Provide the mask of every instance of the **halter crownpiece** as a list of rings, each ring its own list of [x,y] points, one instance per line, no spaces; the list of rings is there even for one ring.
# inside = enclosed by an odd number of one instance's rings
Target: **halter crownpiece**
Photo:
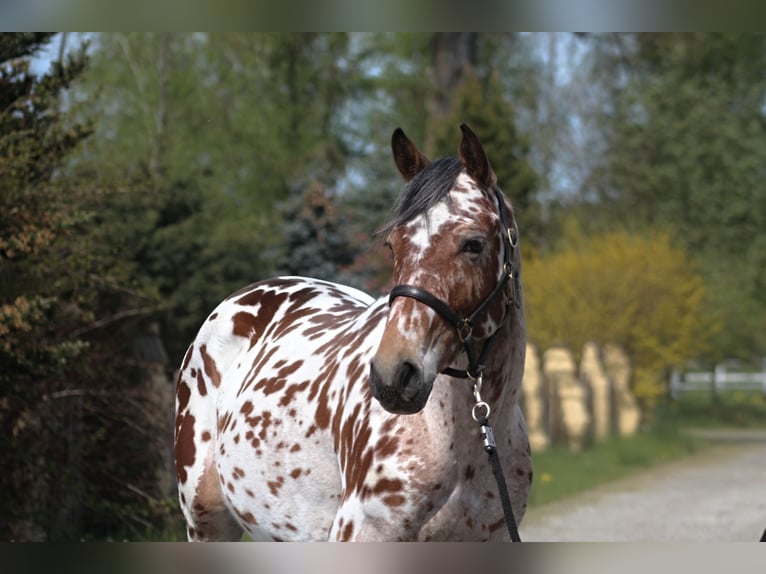
[[[503,274],[494,289],[468,317],[462,317],[443,301],[422,288],[410,285],[399,285],[394,287],[389,294],[389,306],[398,297],[409,297],[424,303],[435,311],[449,324],[455,328],[464,347],[469,363],[465,371],[447,367],[441,373],[454,377],[476,380],[481,377],[485,362],[494,339],[508,315],[508,309],[512,304],[519,308],[520,302],[519,275],[513,264],[514,249],[518,242],[516,228],[512,225],[502,192],[496,185],[494,191],[498,206],[499,219],[503,227],[503,247],[504,253]],[[498,295],[505,290],[506,312],[497,330],[485,340],[481,353],[477,354],[472,333],[476,321],[490,306]]]

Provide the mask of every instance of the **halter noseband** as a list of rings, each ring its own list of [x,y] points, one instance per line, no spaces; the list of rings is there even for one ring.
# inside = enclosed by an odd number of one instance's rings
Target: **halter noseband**
[[[462,317],[444,302],[424,289],[410,285],[397,285],[391,291],[389,297],[389,306],[398,297],[409,297],[424,303],[435,311],[449,324],[455,328],[465,349],[469,364],[465,370],[459,370],[448,367],[441,372],[455,378],[469,378],[475,380],[481,376],[487,356],[497,333],[508,316],[508,309],[512,303],[518,308],[520,307],[519,286],[519,275],[513,264],[513,252],[517,244],[516,228],[511,225],[510,217],[501,190],[496,186],[494,191],[498,206],[498,213],[503,229],[503,247],[504,251],[503,274],[495,288],[475,310],[467,317]],[[476,320],[487,310],[498,295],[505,290],[506,312],[497,330],[486,339],[481,353],[477,354],[472,333]]]

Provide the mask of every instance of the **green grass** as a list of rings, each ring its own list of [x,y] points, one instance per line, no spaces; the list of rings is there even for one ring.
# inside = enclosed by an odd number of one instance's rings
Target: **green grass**
[[[707,446],[706,442],[683,434],[683,428],[728,429],[743,429],[766,428],[766,397],[758,393],[734,392],[719,395],[714,401],[708,393],[688,393],[676,401],[669,400],[657,409],[651,429],[628,438],[613,438],[586,448],[579,452],[572,452],[564,448],[553,448],[533,453],[534,479],[528,505],[535,507],[583,491],[628,475],[634,472],[697,452]]]
[[[704,392],[690,392],[685,394],[677,401],[671,401],[663,407],[663,416],[668,417],[676,417],[683,426],[703,428],[766,428],[766,396],[757,392],[736,391],[728,393],[719,393],[714,400],[710,393]]]
[[[705,446],[700,440],[681,435],[674,425],[658,424],[653,430],[624,438],[612,438],[595,444],[576,453],[561,447],[550,448],[532,455],[534,479],[529,499],[530,507],[541,505],[623,477],[636,471],[679,458],[698,451]]]

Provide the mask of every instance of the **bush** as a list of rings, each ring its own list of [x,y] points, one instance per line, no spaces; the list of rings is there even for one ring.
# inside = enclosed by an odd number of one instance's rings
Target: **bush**
[[[530,339],[541,348],[563,343],[578,352],[587,341],[619,344],[627,351],[633,363],[633,390],[646,412],[652,410],[667,387],[667,370],[697,356],[705,350],[716,325],[704,315],[707,296],[703,280],[694,263],[684,252],[674,247],[667,234],[650,230],[640,236],[615,231],[588,238],[576,225],[565,231],[564,247],[546,255],[533,256],[524,266],[524,285]]]

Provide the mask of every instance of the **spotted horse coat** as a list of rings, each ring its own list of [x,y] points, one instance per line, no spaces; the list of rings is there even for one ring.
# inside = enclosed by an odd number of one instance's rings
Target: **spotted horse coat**
[[[471,413],[474,400],[469,381],[440,374],[447,367],[465,367],[466,359],[458,332],[427,306],[411,298],[375,299],[353,288],[309,278],[283,277],[257,283],[232,294],[209,315],[184,357],[177,383],[175,449],[179,497],[191,540],[238,540],[246,530],[255,540],[387,541],[392,540],[502,540],[508,537],[496,486]],[[464,124],[459,157],[429,161],[399,129],[391,139],[395,161],[406,182],[394,219],[383,231],[393,254],[395,283],[422,286],[466,317],[492,291],[503,273],[503,235],[493,194],[496,178],[476,137]],[[527,431],[518,403],[525,351],[524,305],[507,305],[500,297],[474,327],[473,336],[480,341],[497,331],[484,371],[482,396],[491,407],[491,419],[517,522],[523,517],[532,475]],[[517,248],[513,254],[516,270],[521,264]],[[515,295],[521,301],[520,285]]]

